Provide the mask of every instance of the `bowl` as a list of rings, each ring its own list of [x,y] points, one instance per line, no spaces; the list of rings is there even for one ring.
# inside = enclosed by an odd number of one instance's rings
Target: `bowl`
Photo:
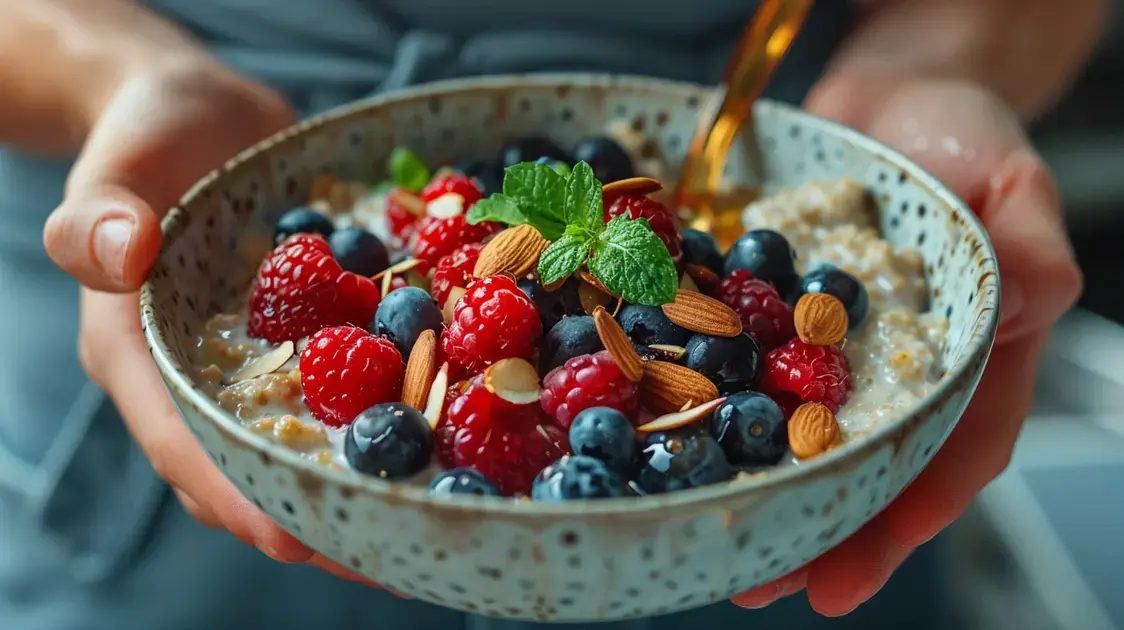
[[[752,127],[731,156],[726,175],[731,182],[768,191],[818,179],[850,177],[867,186],[877,204],[884,236],[894,244],[916,246],[924,260],[933,307],[951,320],[942,358],[948,371],[935,390],[912,412],[806,463],[723,484],[657,496],[558,504],[473,499],[431,500],[423,486],[393,483],[319,465],[250,431],[203,394],[190,375],[192,342],[208,317],[243,300],[261,258],[270,249],[273,223],[282,211],[304,202],[317,174],[376,181],[393,146],[408,145],[428,160],[485,155],[507,137],[539,133],[569,144],[623,119],[643,138],[641,152],[676,164],[683,156],[700,111],[714,91],[700,86],[639,78],[572,74],[477,78],[403,90],[340,108],[291,128],[238,155],[194,186],[163,222],[164,246],[141,296],[143,326],[155,360],[187,425],[214,462],[240,491],[307,546],[374,581],[427,602],[489,616],[548,621],[609,620],[656,615],[710,604],[781,576],[817,557],[867,523],[923,469],[960,418],[982,374],[997,327],[999,288],[994,254],[983,228],[964,204],[922,169],[868,137],[784,105],[765,101],[756,104]]]

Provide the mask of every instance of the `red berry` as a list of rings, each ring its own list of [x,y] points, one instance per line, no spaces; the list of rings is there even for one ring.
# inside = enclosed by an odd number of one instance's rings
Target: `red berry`
[[[540,400],[543,410],[564,428],[568,428],[577,414],[586,409],[594,407],[608,407],[619,411],[632,418],[637,408],[636,384],[626,378],[607,350],[595,354],[578,356],[568,360],[563,366],[554,369],[544,378],[542,396]]]
[[[534,478],[545,467],[570,452],[568,441],[565,433],[551,423],[537,404],[514,405],[501,399],[487,390],[481,378],[477,377],[467,390],[453,401],[448,410],[446,424],[437,431],[438,452],[451,453],[454,466],[474,468],[491,481],[506,495],[529,493]]]
[[[626,214],[633,219],[642,217],[647,219],[651,227],[664,243],[674,262],[678,265],[682,261],[683,243],[682,235],[676,218],[666,205],[643,195],[631,194],[625,194],[615,198],[605,206],[605,217],[606,221],[614,217]]]
[[[440,306],[444,306],[452,287],[466,287],[471,277],[483,246],[475,243],[462,246],[450,254],[443,257],[437,262],[431,285],[431,294]]]
[[[761,385],[763,392],[772,396],[779,402],[788,402],[791,407],[793,394],[803,402],[820,402],[835,412],[848,400],[851,386],[851,377],[847,359],[836,346],[813,346],[793,338],[789,343],[770,352],[765,358],[765,371]]]
[[[298,339],[329,326],[367,324],[376,312],[380,299],[378,287],[369,279],[343,270],[333,256],[327,242],[320,235],[298,234],[283,241],[263,262],[252,287],[250,295],[248,332],[251,337],[263,338],[272,343]]]
[[[358,414],[375,405],[400,400],[404,368],[401,354],[388,339],[374,336],[363,329],[349,326],[322,329],[311,337],[299,360],[301,383],[307,406],[314,417],[329,426],[338,427],[350,424]]]
[[[419,223],[415,234],[411,241],[411,250],[415,257],[432,266],[436,265],[439,260],[465,244],[478,243],[488,236],[503,229],[503,225],[495,222],[484,222],[473,225],[468,223],[463,214],[445,219],[429,216],[423,218]]]
[[[427,204],[446,194],[452,193],[460,196],[463,200],[463,208],[465,212],[483,197],[483,192],[471,178],[459,172],[452,172],[432,179],[422,192],[422,198]]]
[[[730,276],[720,281],[715,290],[714,297],[737,312],[742,322],[744,329],[754,337],[763,352],[768,352],[786,343],[795,336],[793,309],[779,295],[775,288],[768,282],[754,278],[751,272],[740,269],[732,272]]]
[[[399,247],[405,246],[414,232],[419,219],[424,213],[424,202],[414,192],[399,188],[394,188],[389,193],[386,200],[386,215],[390,232]]]
[[[531,358],[542,333],[541,320],[536,306],[517,285],[514,280],[506,276],[493,276],[472,282],[467,289],[467,293],[455,304],[452,324],[442,333],[441,344],[445,356],[466,369],[469,374],[477,374],[489,365],[505,358]]]

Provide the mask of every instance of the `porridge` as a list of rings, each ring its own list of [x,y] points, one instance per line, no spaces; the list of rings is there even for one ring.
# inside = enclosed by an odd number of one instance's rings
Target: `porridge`
[[[948,323],[926,310],[927,294],[920,255],[882,240],[865,190],[853,181],[815,182],[752,202],[743,213],[748,231],[725,253],[708,234],[680,227],[672,211],[652,196],[662,188],[656,179],[636,176],[637,167],[619,142],[599,136],[581,142],[570,155],[546,138],[528,138],[508,143],[495,163],[475,162],[431,170],[414,155],[400,148],[391,156],[392,183],[374,187],[322,177],[313,184],[309,205],[286,212],[277,224],[274,250],[262,262],[243,308],[211,318],[197,340],[195,378],[220,406],[250,429],[322,464],[398,481],[427,484],[436,496],[463,494],[526,497],[540,501],[607,498],[682,490],[807,461],[907,411],[929,392],[941,378],[940,351]]]

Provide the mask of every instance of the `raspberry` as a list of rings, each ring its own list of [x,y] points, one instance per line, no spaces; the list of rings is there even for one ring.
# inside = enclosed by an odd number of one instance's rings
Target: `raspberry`
[[[437,432],[438,452],[451,453],[454,467],[472,467],[496,485],[504,495],[528,494],[534,478],[541,470],[570,451],[566,434],[551,423],[538,405],[512,405],[487,390],[481,377],[477,377],[463,394],[454,399],[448,409],[446,423]]]
[[[387,196],[385,210],[390,233],[394,238],[398,247],[404,246],[408,243],[416,228],[417,221],[424,212],[424,202],[413,192],[399,188],[393,188]]]
[[[459,172],[452,172],[432,179],[422,192],[422,198],[427,204],[446,194],[452,193],[460,196],[463,200],[463,210],[466,211],[483,197],[483,192],[471,178]]]
[[[431,285],[431,293],[439,306],[444,306],[452,287],[466,287],[471,276],[483,246],[479,244],[468,244],[462,246],[450,254],[443,257],[437,262]]]
[[[665,205],[646,196],[634,194],[624,194],[614,199],[605,206],[605,220],[627,213],[629,217],[634,219],[643,217],[647,219],[651,227],[664,243],[673,260],[677,265],[681,262],[683,253],[683,238],[676,219],[672,212]]]
[[[570,359],[562,366],[554,369],[543,379],[543,390],[540,402],[543,410],[564,428],[568,428],[577,414],[586,409],[594,407],[606,407],[618,410],[630,417],[634,417],[637,405],[635,384],[624,376],[608,351],[602,351],[595,354],[583,355]]]
[[[418,223],[417,230],[412,239],[410,249],[414,255],[432,267],[444,256],[449,255],[464,244],[478,243],[488,236],[503,229],[503,225],[495,222],[482,222],[474,225],[468,223],[463,214],[449,218],[427,216]]]
[[[464,367],[471,374],[476,374],[492,363],[505,358],[531,358],[542,330],[539,314],[534,304],[510,277],[493,276],[472,282],[467,288],[467,292],[455,305],[452,324],[442,334],[441,345],[446,357]]]
[[[300,377],[306,404],[314,417],[329,426],[338,427],[350,424],[358,414],[377,404],[399,400],[404,372],[402,356],[389,339],[374,336],[363,329],[349,326],[321,329],[311,337],[299,360]]]
[[[775,288],[768,282],[754,278],[753,274],[747,270],[739,269],[734,271],[716,286],[714,297],[727,305],[737,312],[746,331],[752,335],[761,347],[763,352],[768,352],[784,344],[795,336],[793,310],[779,295]]]
[[[250,298],[248,332],[251,337],[263,338],[272,343],[298,339],[325,327],[349,324],[363,326],[372,318],[381,299],[378,288],[370,279],[343,270],[333,256],[326,240],[319,235],[299,234],[286,239],[263,261],[253,285]]]
[[[765,358],[765,371],[761,386],[763,392],[773,397],[789,413],[793,412],[794,397],[803,402],[820,402],[835,412],[847,401],[851,386],[851,376],[846,358],[838,348],[833,346],[813,346],[793,338],[785,345],[770,352]]]

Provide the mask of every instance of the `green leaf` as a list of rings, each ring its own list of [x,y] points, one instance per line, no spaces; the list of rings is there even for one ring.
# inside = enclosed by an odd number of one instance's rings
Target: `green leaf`
[[[523,224],[529,221],[520,209],[516,201],[500,193],[496,193],[487,198],[480,200],[469,209],[466,218],[470,224],[476,224],[485,221],[497,221],[511,226]]]
[[[604,229],[604,224],[601,183],[597,179],[591,167],[583,161],[574,166],[566,183],[566,196],[565,200],[566,218],[567,225],[577,225],[598,233]]]
[[[571,167],[564,162],[560,161],[554,161],[549,164],[551,168],[555,170],[558,174],[565,178],[568,177],[571,171]]]
[[[421,191],[430,180],[431,174],[426,164],[418,156],[408,149],[403,147],[397,147],[390,153],[388,169],[391,178],[397,185],[412,191]]]
[[[644,218],[630,220],[618,216],[611,221],[594,244],[593,255],[589,262],[589,270],[603,282],[605,286],[628,302],[656,307],[674,301],[678,283],[678,276],[675,265],[665,246]]]
[[[550,222],[566,225],[565,207],[566,193],[566,180],[553,169],[543,164],[531,163],[522,163],[507,167],[503,182],[503,194],[516,200],[527,219],[538,216],[546,218]]]
[[[551,244],[540,257],[538,265],[538,271],[543,285],[549,285],[576,271],[586,260],[589,254],[590,243],[588,238],[583,238],[583,235],[567,233]]]

